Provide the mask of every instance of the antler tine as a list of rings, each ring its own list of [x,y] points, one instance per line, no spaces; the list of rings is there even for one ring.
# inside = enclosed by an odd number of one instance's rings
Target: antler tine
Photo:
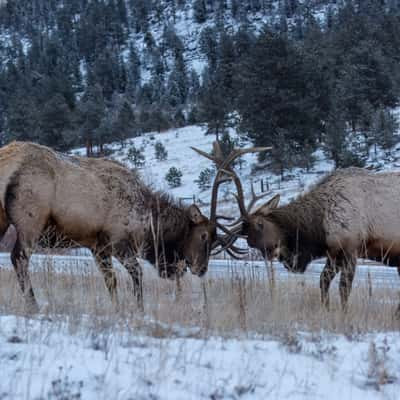
[[[218,189],[219,185],[230,180],[230,178],[222,176],[223,171],[218,170],[216,177],[215,177],[212,189],[211,201],[210,206],[210,221],[216,222],[217,218],[217,217],[216,213],[217,209]]]
[[[229,221],[233,221],[234,219],[233,217],[229,217],[222,215],[216,215],[216,219],[219,220],[219,219]]]
[[[225,182],[230,180],[231,178],[224,177],[222,174],[227,172],[219,168],[223,161],[222,151],[221,150],[218,142],[214,142],[213,146],[214,148],[214,155],[208,153],[194,147],[190,147],[199,154],[214,162],[218,166],[218,171],[213,183],[211,199],[210,208],[210,221],[216,222],[217,217],[216,214],[218,193],[218,189],[219,185]]]
[[[235,254],[232,250],[228,248],[227,250],[226,248],[227,253],[233,258],[237,260],[242,260],[243,258],[244,253],[240,254]]]
[[[206,152],[191,146],[191,148],[199,154],[214,162],[218,169],[220,169],[220,166],[223,164],[224,160],[221,148],[219,142],[215,141],[214,140],[213,145],[214,154],[210,154]]]
[[[218,237],[218,241],[222,246],[221,248],[216,251],[212,253],[212,255],[216,255],[226,250],[227,252],[228,250],[234,253],[237,253],[237,255],[243,255],[248,253],[248,249],[240,248],[236,246],[233,243],[238,239],[233,236],[227,235],[225,236],[220,236]]]
[[[267,151],[272,149],[272,147],[251,147],[253,148],[241,149],[233,149],[226,159],[224,161],[220,167],[220,168],[224,168],[229,167],[232,162],[238,157],[245,154],[252,153]]]
[[[237,189],[237,196],[235,193],[234,196],[236,197],[240,211],[242,217],[246,218],[249,212],[249,208],[246,208],[244,200],[244,191],[240,180],[236,173],[231,169],[230,164],[238,157],[244,154],[265,151],[272,149],[272,147],[252,147],[254,148],[242,149],[234,149],[230,154],[225,160],[219,167],[219,170],[223,170],[227,175],[231,176],[232,179]]]
[[[250,214],[251,210],[256,203],[263,198],[271,194],[273,192],[271,191],[270,191],[263,193],[259,195],[256,195],[254,188],[253,181],[251,181],[251,192],[252,198],[247,207],[246,211]]]
[[[207,158],[214,162],[216,162],[214,157],[210,154],[194,147],[190,146],[190,148],[194,150],[194,151]]]
[[[220,245],[222,247],[212,253],[212,255],[216,255],[220,253],[228,248],[232,246],[236,239],[236,238],[228,236],[230,235],[223,236],[219,235],[218,238],[217,243],[213,249],[213,250]]]
[[[230,230],[223,225],[219,223],[217,223],[217,227],[225,233],[230,236],[232,236],[233,235],[231,230]]]

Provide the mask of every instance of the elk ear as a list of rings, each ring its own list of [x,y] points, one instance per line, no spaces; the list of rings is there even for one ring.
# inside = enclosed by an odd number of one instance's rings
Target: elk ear
[[[258,213],[262,215],[266,215],[273,209],[277,208],[279,204],[280,198],[280,194],[278,194],[268,201],[263,205],[257,209],[257,213]]]
[[[195,224],[199,224],[205,221],[206,219],[206,217],[202,214],[200,210],[196,205],[192,204],[189,208],[188,211],[188,215],[191,222]]]

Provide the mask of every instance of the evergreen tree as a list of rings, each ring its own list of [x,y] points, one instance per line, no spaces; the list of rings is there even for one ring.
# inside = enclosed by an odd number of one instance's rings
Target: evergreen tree
[[[129,149],[127,155],[127,159],[137,168],[143,167],[145,164],[145,157],[144,157],[142,149],[136,148],[133,144]]]
[[[61,94],[55,94],[40,108],[39,115],[40,142],[54,148],[65,150],[66,146],[64,140],[63,131],[71,129],[71,112],[69,107],[64,98]]]
[[[215,76],[208,75],[206,70],[203,77],[203,85],[200,92],[200,99],[199,103],[201,111],[201,118],[207,122],[208,128],[207,134],[216,134],[216,140],[219,140],[219,136],[225,131],[228,121],[228,104],[224,95],[224,89],[220,81],[217,80]]]
[[[167,159],[168,153],[161,141],[157,141],[155,144],[155,156],[158,161],[164,161]]]
[[[132,43],[129,49],[129,58],[127,68],[127,90],[130,95],[135,98],[140,87],[141,83],[141,61],[136,49]]]
[[[193,4],[193,12],[194,20],[198,23],[203,23],[206,21],[207,17],[207,12],[206,7],[205,0],[195,0]]]
[[[98,138],[97,133],[102,121],[105,111],[105,102],[103,96],[103,91],[100,85],[96,84],[96,85],[88,87],[83,96],[80,102],[79,107],[78,122],[80,127],[79,131],[82,143],[85,143],[87,156],[92,156],[96,138]],[[98,146],[102,147],[102,142],[100,142]]]
[[[397,133],[399,125],[396,119],[392,113],[388,110],[380,108],[376,111],[372,118],[371,131],[372,140],[374,145],[375,151],[375,156],[377,150],[376,146],[379,145],[385,150],[389,150],[399,141],[399,137]]]
[[[171,188],[175,188],[181,186],[181,184],[182,172],[178,169],[175,167],[171,167],[168,171],[165,177],[165,179],[170,187]]]
[[[121,143],[126,139],[137,135],[137,130],[136,120],[131,106],[127,98],[123,98],[120,103],[117,107],[117,111],[116,118],[114,122],[112,127],[113,135],[114,139],[121,141]]]
[[[265,31],[257,40],[254,47],[240,65],[240,72],[237,76],[237,106],[241,119],[241,127],[257,145],[272,145],[278,148],[282,145],[282,139],[288,142],[291,152],[301,152],[304,147],[312,149],[315,145],[318,133],[321,128],[321,111],[315,100],[315,95],[318,91],[312,71],[306,70],[303,56],[289,42],[287,38]]]

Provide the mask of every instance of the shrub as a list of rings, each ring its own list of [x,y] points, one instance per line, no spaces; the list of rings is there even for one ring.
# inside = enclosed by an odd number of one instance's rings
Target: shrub
[[[163,144],[159,141],[158,140],[155,144],[155,156],[158,161],[163,161],[167,159],[168,153]]]
[[[215,174],[215,170],[211,168],[205,168],[205,169],[201,171],[198,178],[195,182],[196,182],[200,190],[205,190],[210,188],[212,179],[213,178]]]
[[[170,187],[173,188],[179,187],[181,185],[181,181],[182,173],[180,170],[175,167],[171,167],[167,173],[165,177],[165,179]]]
[[[142,149],[136,148],[133,144],[129,149],[127,155],[127,159],[137,168],[144,166],[145,162],[145,158],[143,154]]]

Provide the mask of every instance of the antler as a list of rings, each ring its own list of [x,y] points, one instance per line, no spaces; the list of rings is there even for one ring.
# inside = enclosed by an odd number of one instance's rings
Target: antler
[[[244,193],[242,186],[239,179],[232,169],[231,164],[235,159],[244,154],[253,153],[270,150],[273,147],[255,147],[244,149],[233,149],[228,157],[224,158],[219,142],[215,141],[213,144],[214,154],[210,154],[194,147],[190,147],[196,152],[212,161],[216,164],[218,171],[214,183],[212,191],[212,195],[210,217],[211,220],[215,220],[217,201],[217,189],[220,184],[229,180],[233,179],[236,185],[239,197],[243,200],[241,204],[239,204],[240,210],[246,213],[246,207],[244,207]],[[221,173],[228,175],[228,178],[221,178]]]
[[[265,151],[272,149],[271,147],[255,147],[244,149],[233,149],[228,157],[224,158],[219,142],[215,141],[213,144],[213,154],[207,153],[194,147],[190,147],[198,153],[214,162],[217,167],[218,171],[213,185],[212,192],[210,216],[210,220],[216,223],[217,227],[227,235],[218,235],[216,241],[213,245],[213,250],[221,244],[221,248],[213,254],[217,254],[225,250],[234,258],[240,258],[240,255],[247,253],[247,250],[234,246],[236,239],[241,236],[238,224],[243,218],[247,216],[251,208],[258,200],[266,195],[256,196],[252,185],[252,192],[253,198],[248,209],[244,205],[244,192],[239,178],[233,170],[231,166],[232,162],[241,155]],[[238,201],[241,217],[236,221],[230,225],[234,229],[229,229],[217,222],[217,219],[232,219],[225,217],[216,215],[217,199],[218,186],[222,183],[233,179],[237,189],[237,195],[235,195]]]
[[[253,182],[251,180],[251,194],[252,198],[246,207],[245,205],[244,198],[234,193],[233,194],[236,199],[238,203],[241,214],[239,218],[230,224],[227,225],[232,232],[240,231],[241,223],[248,218],[251,211],[254,206],[258,201],[272,193],[271,191],[264,193],[259,194],[261,195],[256,195],[254,188]],[[236,176],[232,178],[236,185],[238,193],[243,192],[243,189],[240,180],[234,172],[231,173]]]

